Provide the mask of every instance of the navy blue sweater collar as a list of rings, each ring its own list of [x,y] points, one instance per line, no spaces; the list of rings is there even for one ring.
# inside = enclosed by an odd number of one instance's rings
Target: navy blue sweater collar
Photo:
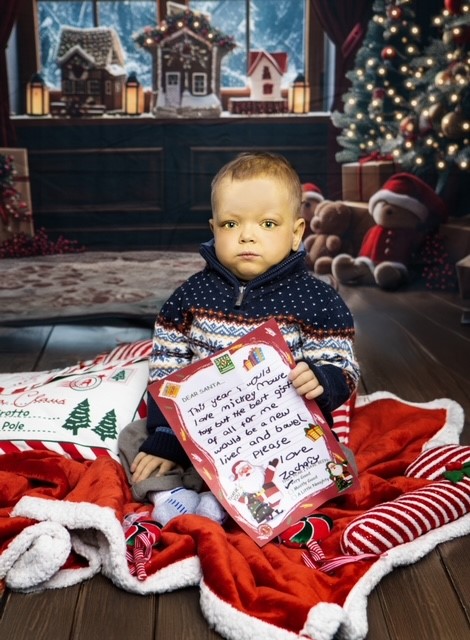
[[[295,272],[302,271],[306,271],[306,266],[305,261],[306,253],[303,246],[297,251],[292,253],[282,262],[272,267],[267,271],[246,284],[246,288],[251,289],[273,281]],[[244,283],[240,282],[230,270],[220,263],[216,255],[214,245],[214,239],[200,245],[200,253],[206,262],[207,268],[213,270],[221,275],[226,280],[238,289]]]

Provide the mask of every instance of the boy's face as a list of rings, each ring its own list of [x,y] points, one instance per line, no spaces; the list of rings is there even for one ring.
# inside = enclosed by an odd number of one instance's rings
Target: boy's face
[[[293,205],[290,200],[287,188],[276,180],[269,177],[257,177],[252,179],[231,181],[227,177],[220,182],[216,196],[216,209],[210,222],[211,229],[214,235],[216,255],[221,263],[226,267],[240,280],[249,281],[264,273],[270,268],[285,259],[293,251],[297,250],[301,241],[305,223],[302,218],[295,218]]]

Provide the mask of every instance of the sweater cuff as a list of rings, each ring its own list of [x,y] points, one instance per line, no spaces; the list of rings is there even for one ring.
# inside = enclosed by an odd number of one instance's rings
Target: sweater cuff
[[[190,464],[188,456],[177,438],[169,427],[157,427],[154,433],[148,436],[138,450],[140,451],[172,461],[186,469]]]

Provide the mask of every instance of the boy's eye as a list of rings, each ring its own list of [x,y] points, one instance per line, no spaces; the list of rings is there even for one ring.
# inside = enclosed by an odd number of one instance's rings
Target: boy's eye
[[[271,220],[267,220],[262,223],[263,228],[264,227],[270,229],[275,227],[276,225],[277,224],[273,221]]]
[[[224,222],[222,225],[223,228],[231,229],[236,227],[236,223],[233,221],[226,221],[228,222]]]

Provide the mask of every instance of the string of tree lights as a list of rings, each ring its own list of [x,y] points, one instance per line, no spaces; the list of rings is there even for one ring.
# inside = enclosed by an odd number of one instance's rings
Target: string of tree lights
[[[413,95],[410,113],[401,121],[399,135],[384,149],[391,152],[404,168],[417,174],[433,169],[437,174],[437,183],[445,181],[452,169],[470,172],[470,32],[470,4],[461,0],[445,0],[443,12],[432,20],[437,35],[426,48],[424,53],[411,62],[413,76],[408,81],[409,90]]]
[[[413,72],[411,61],[421,53],[420,30],[414,21],[415,17],[412,0],[375,0],[373,7],[374,14],[370,22],[362,44],[356,56],[354,69],[348,72],[347,76],[351,83],[351,87],[343,97],[344,108],[343,112],[336,111],[331,115],[334,125],[343,130],[337,139],[343,150],[336,155],[337,162],[354,162],[361,158],[374,154],[383,154],[385,146],[395,140],[400,133],[400,124],[412,108],[411,103],[414,87],[410,82]]]

